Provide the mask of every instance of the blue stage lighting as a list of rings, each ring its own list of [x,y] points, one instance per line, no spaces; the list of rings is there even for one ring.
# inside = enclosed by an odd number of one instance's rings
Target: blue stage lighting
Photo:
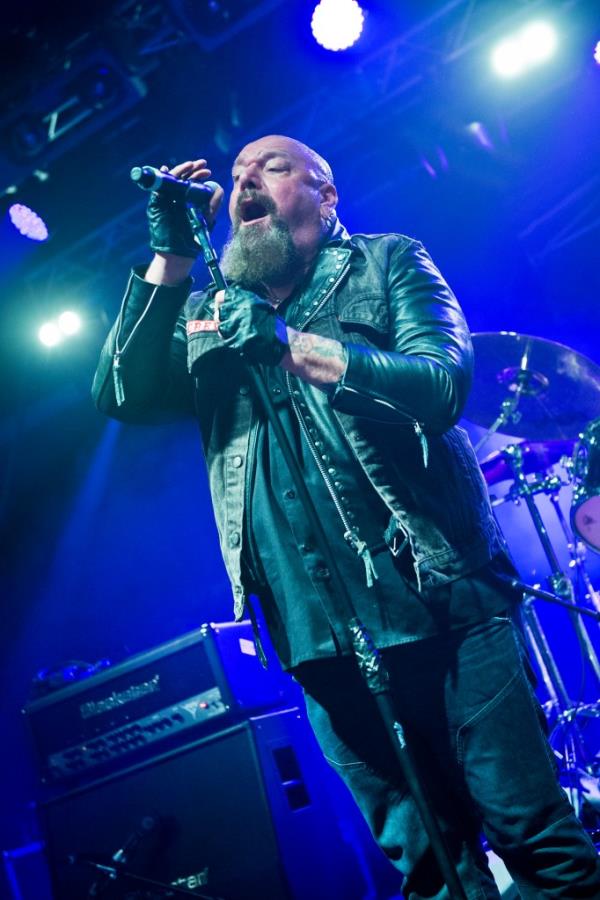
[[[600,40],[596,45],[595,47],[594,56],[595,61],[600,65]]]
[[[311,27],[315,40],[326,49],[336,51],[347,49],[357,41],[362,31],[364,20],[364,13],[356,0],[322,0],[314,9],[311,22]]]

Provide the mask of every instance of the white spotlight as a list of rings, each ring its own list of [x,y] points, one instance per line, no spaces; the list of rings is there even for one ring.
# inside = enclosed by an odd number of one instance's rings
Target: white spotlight
[[[546,22],[538,21],[530,24],[521,31],[520,40],[522,46],[529,65],[535,65],[545,61],[551,57],[556,49],[557,45],[557,35],[553,26]]]
[[[513,78],[546,61],[552,56],[556,49],[558,42],[558,37],[555,29],[550,23],[542,21],[528,23],[516,33],[500,42],[492,51],[491,60],[492,65],[497,74],[504,78]]]
[[[526,64],[521,45],[519,40],[515,38],[509,38],[498,44],[492,53],[492,65],[498,75],[505,78],[511,78],[519,75],[524,71]]]
[[[69,336],[73,335],[79,331],[82,324],[80,316],[73,311],[67,310],[62,313],[58,318],[58,327],[63,334]]]
[[[41,326],[38,332],[38,337],[41,343],[48,347],[56,346],[61,341],[62,337],[61,332],[57,325],[53,322],[47,322]]]
[[[363,11],[356,0],[321,0],[314,9],[311,22],[312,31],[316,41],[327,50],[337,51],[347,49],[357,41],[362,31],[364,19]]]

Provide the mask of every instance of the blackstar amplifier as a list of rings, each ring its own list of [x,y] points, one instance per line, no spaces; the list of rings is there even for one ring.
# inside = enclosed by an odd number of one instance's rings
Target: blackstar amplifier
[[[265,672],[257,658],[250,622],[206,625],[177,639],[135,656],[118,665],[27,705],[23,711],[28,720],[43,784],[60,786],[62,782],[82,783],[154,752],[154,746],[165,742],[178,743],[191,738],[193,729],[210,729],[212,723],[223,723],[262,709],[280,706],[295,696],[293,682],[274,664]]]
[[[397,894],[399,877],[377,848],[355,805],[320,753],[304,715],[297,709],[273,711],[199,736],[193,741],[43,802],[39,810],[55,900],[81,900],[95,896],[113,900],[164,896],[161,890],[148,891],[119,873],[123,871],[187,890],[198,896],[231,900],[310,900],[386,898]],[[119,858],[114,881],[108,872],[115,867],[115,858]]]

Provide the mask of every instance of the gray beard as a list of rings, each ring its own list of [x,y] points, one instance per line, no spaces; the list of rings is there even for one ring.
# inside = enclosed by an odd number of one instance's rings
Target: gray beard
[[[293,242],[287,223],[272,213],[269,229],[263,230],[260,226],[256,228],[249,227],[233,229],[223,250],[221,258],[221,267],[224,275],[244,288],[255,291],[271,286],[285,285],[293,281],[303,269],[303,259]]]

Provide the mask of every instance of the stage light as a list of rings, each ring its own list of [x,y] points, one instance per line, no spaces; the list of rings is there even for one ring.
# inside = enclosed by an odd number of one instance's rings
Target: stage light
[[[40,328],[38,332],[38,337],[41,343],[48,347],[53,347],[60,343],[63,339],[71,337],[79,332],[82,326],[82,321],[80,315],[72,310],[65,310],[54,320],[44,323]]]
[[[547,22],[541,21],[537,21],[526,26],[520,33],[520,41],[528,66],[533,66],[546,61],[554,54],[557,44],[557,35],[553,26]]]
[[[48,238],[48,229],[41,217],[31,209],[23,204],[16,203],[11,205],[8,210],[10,219],[15,228],[24,236],[32,240],[43,241]]]
[[[67,336],[71,336],[77,333],[80,329],[82,324],[80,316],[73,311],[67,310],[60,314],[57,321],[58,327],[63,334]]]
[[[514,39],[506,39],[496,46],[492,53],[492,65],[497,74],[505,78],[510,78],[522,73],[525,65],[522,54],[519,42]]]
[[[596,45],[595,47],[594,56],[595,61],[600,65],[600,40]]]
[[[553,26],[549,22],[537,21],[528,24],[515,34],[501,41],[492,51],[491,60],[492,65],[497,74],[508,79],[521,75],[530,69],[546,61],[554,54],[558,41],[557,35]]]
[[[56,346],[62,339],[61,331],[55,322],[45,322],[40,328],[38,332],[38,337],[41,343],[48,347]]]
[[[315,8],[311,20],[311,28],[315,40],[326,49],[336,51],[347,49],[357,41],[362,31],[364,20],[364,13],[356,0],[322,0]]]

